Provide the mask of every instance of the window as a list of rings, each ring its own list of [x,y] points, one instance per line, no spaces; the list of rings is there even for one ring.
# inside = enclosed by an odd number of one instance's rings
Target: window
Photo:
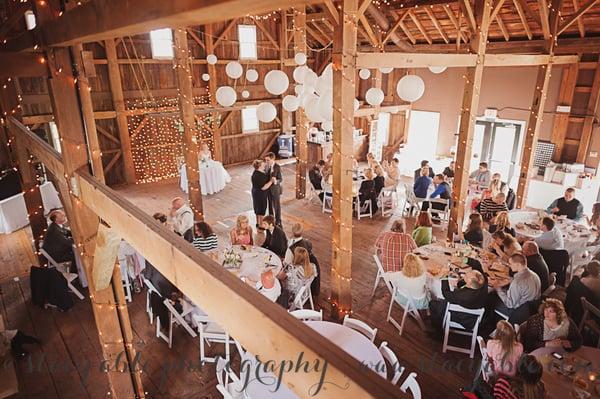
[[[51,121],[50,123],[49,121],[50,137],[53,146],[57,152],[61,153],[61,145],[60,138],[56,123]]]
[[[257,59],[257,47],[256,30],[256,26],[252,25],[238,25],[239,52],[239,59]]]
[[[244,133],[253,132],[257,132],[259,129],[259,121],[257,115],[257,106],[249,106],[242,108],[241,112],[242,118],[242,132]]]
[[[172,59],[174,56],[173,44],[172,31],[168,28],[164,28],[166,29],[161,29],[150,31],[151,46],[152,54],[152,58],[157,59]]]
[[[33,30],[36,26],[36,19],[34,14],[33,11],[29,10],[28,10],[24,13],[27,30]]]

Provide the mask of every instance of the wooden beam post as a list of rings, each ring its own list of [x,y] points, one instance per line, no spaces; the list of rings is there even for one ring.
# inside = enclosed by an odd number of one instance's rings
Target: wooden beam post
[[[133,185],[136,181],[135,167],[132,153],[131,142],[129,134],[125,103],[124,99],[120,69],[117,59],[116,43],[114,39],[109,39],[104,42],[108,66],[109,81],[112,99],[116,116],[117,128],[121,144],[123,163],[125,182]]]
[[[307,134],[309,122],[307,117],[303,108],[298,108],[295,114],[296,120],[296,131],[295,135],[296,143],[296,155],[297,159],[296,168],[296,198],[299,199],[305,198],[306,194],[306,184],[308,156]],[[301,53],[306,54],[307,49],[306,42],[306,7],[304,5],[294,8],[293,23],[294,55]]]
[[[448,238],[452,239],[454,233],[461,234],[467,196],[469,169],[472,153],[475,120],[479,103],[485,58],[487,39],[491,13],[491,1],[476,2],[475,11],[476,31],[471,43],[472,51],[477,55],[476,66],[468,67],[465,76],[465,81],[456,158],[456,173],[453,188],[450,221],[448,228]]]
[[[563,66],[560,90],[559,94],[558,105],[572,107],[579,67],[578,63]],[[568,126],[569,122],[570,113],[557,113],[554,117],[551,142],[555,144],[555,149],[553,159],[554,162],[560,163]]]
[[[576,160],[577,162],[586,164],[588,153],[588,151],[592,136],[593,125],[595,118],[594,116],[600,100],[600,58],[599,56],[594,76],[594,80],[592,86],[586,109],[586,115],[584,121]]]
[[[188,192],[189,204],[193,211],[195,220],[200,221],[204,220],[199,168],[198,150],[198,137],[194,111],[194,107],[192,74],[186,30],[182,28],[177,28],[173,32],[175,56],[173,61],[178,89],[178,95],[180,111],[180,115],[184,131],[183,150],[186,166],[186,171],[188,183]]]
[[[212,136],[213,158],[218,161],[223,162],[222,142],[220,128],[221,124],[219,122],[219,113],[215,112],[211,112],[210,117],[211,122]],[[209,91],[210,105],[214,107],[218,106],[216,99],[217,81],[217,74],[215,65],[208,64],[207,67],[210,78],[208,83]],[[206,55],[213,54],[215,49],[215,43],[213,25],[211,24],[206,24],[204,32]]]

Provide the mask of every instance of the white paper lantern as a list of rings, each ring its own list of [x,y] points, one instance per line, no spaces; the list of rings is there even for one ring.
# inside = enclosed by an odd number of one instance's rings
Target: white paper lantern
[[[271,103],[267,102],[261,102],[257,107],[257,114],[258,120],[265,123],[269,123],[275,119],[277,115],[277,111],[275,106]]]
[[[306,114],[308,118],[310,121],[319,123],[325,121],[323,117],[321,115],[319,111],[318,99],[316,96],[310,100],[307,104],[305,108]]]
[[[295,85],[294,90],[294,91],[296,95],[297,96],[301,95],[304,89],[303,85],[299,84],[301,85]]]
[[[314,100],[318,100],[318,96],[312,93],[303,93],[299,98],[301,104],[305,109],[309,106],[307,105]]]
[[[254,69],[248,69],[246,72],[246,80],[248,80],[250,82],[255,82],[258,80],[259,76],[258,72]]]
[[[355,98],[354,101],[354,111],[356,111],[360,108],[360,104],[359,100]]]
[[[272,70],[265,75],[264,81],[264,85],[267,91],[271,94],[276,95],[280,95],[284,93],[288,89],[289,85],[289,80],[286,73],[282,71],[278,70]]]
[[[319,98],[318,103],[319,112],[325,121],[331,121],[333,118],[333,107],[332,90],[330,89],[323,93]]]
[[[332,90],[333,85],[332,78],[330,81],[327,76],[323,75],[318,78],[316,86],[315,85],[315,90],[317,94],[322,95],[324,92]]]
[[[310,69],[307,69],[307,70],[304,77],[304,84],[312,87],[316,87],[318,76],[315,72]]]
[[[305,74],[309,69],[307,66],[303,65],[304,66],[299,66],[294,69],[293,74],[293,78],[296,82],[301,84],[304,83]]]
[[[250,94],[248,90],[243,90],[241,94],[244,99],[245,99],[249,98]]]
[[[371,75],[371,73],[369,69],[364,68],[359,71],[359,77],[364,80],[369,79]]]
[[[406,75],[399,80],[397,84],[397,93],[401,99],[405,101],[412,102],[417,101],[424,94],[425,86],[423,79],[416,75]]]
[[[384,98],[384,94],[382,90],[378,88],[371,88],[367,90],[365,97],[367,103],[373,106],[377,106],[381,104],[383,102]]]
[[[333,122],[331,121],[326,121],[321,123],[321,129],[324,131],[333,131]]]
[[[296,111],[299,107],[300,104],[299,99],[295,96],[291,95],[287,95],[282,99],[282,104],[283,108],[287,111],[292,112]]]
[[[241,64],[239,62],[235,61],[230,61],[226,66],[226,72],[227,76],[233,79],[237,79],[241,77],[243,73],[243,68]]]
[[[307,56],[303,53],[297,53],[294,58],[296,64],[299,65],[303,65],[305,64],[307,60]]]
[[[222,106],[228,107],[233,105],[237,99],[237,95],[235,91],[232,87],[228,86],[222,86],[217,89],[216,94],[216,99],[218,103]]]
[[[202,76],[202,80],[205,81],[209,81],[210,79],[210,75],[207,73],[203,73]]]
[[[382,67],[378,69],[381,71],[379,72],[385,73],[383,74],[387,74],[393,71],[393,67]]]
[[[333,73],[333,64],[331,63],[329,63],[326,67],[323,72],[323,75],[332,75]]]
[[[437,74],[443,73],[447,68],[446,66],[429,66],[428,68],[432,73]]]
[[[209,54],[206,58],[208,64],[212,65],[216,64],[218,59],[217,59],[216,55],[213,54]]]

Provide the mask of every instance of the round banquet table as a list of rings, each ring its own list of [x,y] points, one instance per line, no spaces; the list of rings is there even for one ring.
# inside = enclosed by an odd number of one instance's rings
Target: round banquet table
[[[260,281],[261,273],[270,267],[276,276],[282,269],[282,261],[276,254],[269,250],[258,246],[246,245],[232,245],[224,251],[217,252],[217,261],[223,265],[225,257],[225,252],[232,250],[241,257],[241,265],[238,267],[231,267],[224,265],[225,268],[239,277],[252,282],[256,282]]]
[[[583,346],[575,351],[570,353],[561,348],[550,348],[542,347],[530,353],[544,365],[544,372],[542,377],[546,390],[546,398],[551,399],[555,399],[572,398],[573,382],[572,378],[580,377],[586,381],[588,385],[588,392],[592,393],[591,398],[600,398],[600,349]],[[561,374],[552,368],[553,361],[560,363],[551,356],[554,351],[564,356],[565,361],[572,362],[576,371],[574,377],[568,377]],[[590,381],[590,372],[596,373],[596,378],[594,382]]]
[[[28,225],[29,223],[26,206],[23,193],[18,194],[0,201],[0,233],[7,234],[18,230]],[[52,182],[46,182],[39,186],[45,215],[52,210],[62,208],[58,194]]]
[[[224,189],[227,183],[231,182],[231,177],[220,162],[208,159],[210,160],[199,161],[200,186],[202,195],[208,195],[216,193]],[[180,171],[180,187],[184,192],[188,193],[188,182],[187,178],[186,165],[182,164]]]
[[[360,333],[348,327],[336,323],[325,321],[306,321],[304,323],[337,346],[364,365],[367,365],[382,377],[387,379],[387,371],[384,359],[376,345]],[[283,383],[275,392],[276,381],[274,377],[261,373],[260,374],[263,384],[255,378],[250,381],[245,389],[245,393],[251,398],[294,399],[299,397]],[[257,373],[254,368],[250,368],[253,376]],[[241,378],[243,382],[245,378],[243,374]],[[258,365],[255,361],[254,366]],[[293,358],[292,361],[298,361]]]

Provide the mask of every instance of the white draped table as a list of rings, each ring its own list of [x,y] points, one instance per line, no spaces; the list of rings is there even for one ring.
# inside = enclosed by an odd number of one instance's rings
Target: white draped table
[[[27,226],[29,223],[27,211],[23,193],[21,193],[0,201],[0,233],[8,234]],[[49,213],[52,209],[63,208],[56,190],[51,182],[46,182],[40,186],[40,190],[45,214]]]
[[[199,161],[200,186],[202,195],[208,195],[216,193],[224,189],[227,183],[231,182],[231,177],[220,162],[208,159],[210,160]],[[182,164],[180,171],[180,186],[181,190],[187,193],[188,191],[188,182],[186,169],[186,165]]]

